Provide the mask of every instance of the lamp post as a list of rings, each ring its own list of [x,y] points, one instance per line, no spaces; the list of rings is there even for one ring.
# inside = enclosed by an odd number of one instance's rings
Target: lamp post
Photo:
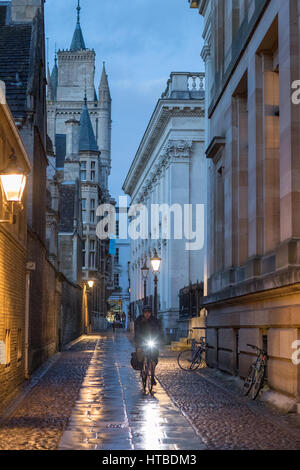
[[[24,170],[17,166],[17,156],[13,153],[11,154],[8,166],[4,169],[0,170],[0,177],[1,185],[4,195],[7,204],[11,204],[12,210],[9,218],[4,220],[0,220],[1,223],[8,223],[13,224],[15,223],[14,206],[16,203],[22,209],[22,199],[24,192],[26,184],[27,178]]]
[[[84,316],[85,322],[84,329],[84,333],[87,334],[89,333],[89,323],[90,325],[89,318],[89,308],[88,295],[90,291],[94,286],[94,281],[90,280],[84,283],[83,294],[83,300]]]
[[[144,265],[141,269],[142,275],[144,282],[144,307],[146,304],[146,283],[149,272],[149,268],[147,267],[146,260],[147,259],[146,257],[144,264]]]
[[[158,255],[156,249],[154,251],[154,255],[151,259],[151,265],[155,276],[154,277],[154,315],[157,316],[158,312],[158,296],[157,291],[158,279],[157,274],[159,271],[161,263],[161,259]]]

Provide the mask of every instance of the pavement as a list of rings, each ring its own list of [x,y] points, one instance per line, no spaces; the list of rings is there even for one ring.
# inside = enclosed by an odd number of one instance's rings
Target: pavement
[[[153,397],[142,393],[140,375],[130,367],[130,355],[133,349],[129,335],[118,329],[115,334],[111,332],[83,337],[67,350],[60,353],[50,365],[44,368],[39,380],[35,376],[35,383],[30,385],[29,390],[16,400],[14,408],[10,406],[10,414],[0,421],[0,450],[172,450],[276,450],[300,450],[300,435],[299,418],[281,413],[264,405],[261,401],[254,402],[242,396],[234,378],[226,378],[217,372],[207,368],[194,373],[184,372],[178,368],[175,355],[167,351],[162,354],[157,370],[158,383]]]

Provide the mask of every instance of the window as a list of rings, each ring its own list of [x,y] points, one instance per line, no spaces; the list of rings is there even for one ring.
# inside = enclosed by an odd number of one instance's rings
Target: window
[[[82,199],[82,221],[84,225],[86,222],[86,199]]]
[[[95,222],[95,199],[91,199],[90,202],[90,223],[94,224]]]
[[[6,330],[5,337],[5,366],[8,367],[10,366],[11,356],[11,332],[10,330]]]
[[[118,239],[119,235],[119,221],[116,221],[116,236]]]
[[[93,161],[91,163],[91,181],[95,181],[96,177],[96,163],[97,162]]]
[[[115,287],[119,287],[119,274],[115,274],[114,277],[114,283]]]
[[[81,169],[80,173],[81,177],[81,181],[86,181],[86,176],[87,172],[86,171],[87,165],[86,161],[82,161],[80,165]]]
[[[89,245],[89,264],[90,268],[94,268],[95,266],[95,256],[96,244],[95,240],[90,240]]]
[[[83,240],[82,245],[83,246],[82,251],[82,267],[85,268],[86,266],[86,240]]]
[[[17,360],[19,363],[22,359],[22,329],[18,329],[17,338]]]
[[[119,248],[116,248],[115,261],[118,265],[119,262]]]

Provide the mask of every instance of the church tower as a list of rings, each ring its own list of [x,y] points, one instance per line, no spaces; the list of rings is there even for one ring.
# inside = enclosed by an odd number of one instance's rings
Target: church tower
[[[57,168],[62,171],[66,155],[67,127],[66,122],[74,119],[79,121],[82,113],[82,98],[86,95],[87,107],[92,127],[98,148],[101,153],[100,160],[99,183],[104,194],[109,200],[108,179],[111,169],[111,99],[107,75],[104,66],[102,72],[99,89],[99,100],[95,88],[95,63],[96,55],[94,50],[87,48],[82,31],[80,17],[81,8],[78,0],[76,25],[69,49],[63,50],[58,50],[55,56],[55,63],[51,75],[48,72],[48,133],[53,143],[57,158]]]

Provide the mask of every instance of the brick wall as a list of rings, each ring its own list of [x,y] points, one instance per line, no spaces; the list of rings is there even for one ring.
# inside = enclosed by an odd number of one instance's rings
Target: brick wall
[[[23,382],[24,378],[24,337],[25,315],[25,286],[26,264],[26,252],[18,242],[7,232],[0,225],[0,341],[5,341],[5,331],[10,330],[10,364],[7,368],[5,365],[0,365],[0,404],[4,398],[15,390],[17,386]],[[21,359],[18,361],[18,330],[20,330],[21,340]]]

